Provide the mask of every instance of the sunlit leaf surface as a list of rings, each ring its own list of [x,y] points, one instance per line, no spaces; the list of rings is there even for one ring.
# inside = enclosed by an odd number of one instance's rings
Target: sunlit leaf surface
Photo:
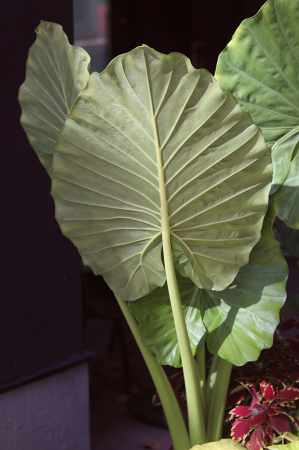
[[[220,292],[204,291],[205,314],[204,323],[208,331],[207,336],[207,345],[212,354],[216,354],[238,366],[257,359],[262,349],[271,347],[273,342],[273,334],[279,322],[279,311],[286,299],[285,287],[288,274],[288,267],[281,253],[279,245],[272,236],[270,220],[265,219],[261,239],[251,252],[248,264],[241,268],[236,278],[228,288]]]
[[[274,194],[274,205],[278,216],[293,228],[299,229],[299,206],[297,201],[299,193],[298,163],[299,121],[299,81],[298,77],[299,63],[299,0],[269,0],[253,18],[247,19],[241,23],[227,47],[221,54],[218,61],[215,76],[224,91],[230,92],[237,98],[244,110],[249,111],[255,124],[262,129],[266,141],[272,148],[273,167],[274,173],[271,194]]]

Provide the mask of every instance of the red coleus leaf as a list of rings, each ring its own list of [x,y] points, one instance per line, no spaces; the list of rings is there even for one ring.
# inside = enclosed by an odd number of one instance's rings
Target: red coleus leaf
[[[292,403],[298,399],[299,399],[299,389],[291,387],[289,387],[279,391],[273,398],[272,400],[275,400],[275,403],[284,404],[288,404]]]
[[[266,421],[267,417],[265,410],[261,410],[259,411],[254,408],[253,409],[253,410],[251,414],[250,413],[251,422],[253,426],[259,425]]]
[[[249,406],[237,406],[229,412],[231,415],[232,416],[236,416],[240,417],[244,419],[246,417],[252,412],[252,408]]]
[[[229,412],[231,413],[229,414],[233,415],[237,416],[241,418],[245,418],[246,417],[251,413],[251,408],[247,406],[238,406]]]
[[[281,323],[279,329],[281,334],[282,332],[288,331],[296,327],[297,323],[297,322],[296,318],[292,318],[290,319],[285,321]]]
[[[263,428],[260,426],[258,426],[254,431],[250,437],[250,438],[246,446],[249,450],[262,450],[264,447],[264,438],[265,434]]]
[[[267,400],[272,400],[273,396],[274,398],[275,392],[273,386],[269,383],[265,382],[267,381],[262,381],[260,384],[260,389],[262,394],[266,401]]]
[[[280,409],[277,405],[273,405],[273,406],[268,407],[266,411],[268,416],[271,416],[279,414],[281,411],[281,407]]]
[[[231,435],[234,440],[239,441],[244,439],[248,434],[250,430],[251,426],[251,420],[249,419],[237,419],[233,424],[232,426]]]
[[[291,432],[291,429],[289,421],[281,414],[277,414],[279,415],[273,416],[270,419],[270,425],[280,434],[282,434],[286,432]]]
[[[268,442],[268,438],[267,441],[267,445],[270,445],[272,443],[272,439],[274,438],[273,426],[272,428],[271,424],[268,424],[265,431],[266,438],[268,435],[270,442],[269,444]]]
[[[249,389],[250,392],[252,396],[252,399],[251,406],[256,406],[254,405],[260,404],[261,397],[260,396],[256,390],[253,383],[246,383],[246,385]]]

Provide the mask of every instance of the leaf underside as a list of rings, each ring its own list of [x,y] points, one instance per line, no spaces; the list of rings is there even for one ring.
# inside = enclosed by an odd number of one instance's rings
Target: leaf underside
[[[240,24],[227,48],[219,55],[215,76],[224,91],[230,92],[237,98],[244,110],[249,111],[255,124],[261,128],[267,144],[272,147],[273,173],[273,185],[271,190],[276,214],[292,228],[299,228],[299,206],[297,201],[299,192],[298,170],[299,160],[298,150],[299,134],[299,83],[298,79],[299,59],[299,0],[269,0],[253,18],[247,19]]]
[[[262,349],[271,347],[273,342],[273,334],[279,322],[279,311],[286,298],[285,288],[288,271],[287,265],[281,253],[279,245],[272,236],[270,220],[265,219],[261,239],[252,250],[248,264],[241,268],[236,278],[230,286],[224,290],[219,292],[199,289],[189,280],[178,276],[178,283],[193,356],[198,348],[202,346],[206,337],[209,351],[238,366],[242,365],[249,361],[257,360]],[[130,309],[136,317],[139,323],[139,329],[143,342],[155,355],[160,364],[169,364],[175,367],[181,367],[181,359],[174,328],[174,321],[166,285],[155,290],[149,295],[135,302],[130,302]],[[200,311],[201,302],[203,302],[205,311],[204,318],[202,323]]]
[[[83,91],[75,101],[71,113],[59,135],[53,162],[52,194],[56,205],[56,217],[64,234],[77,246],[85,264],[91,266],[95,274],[101,274],[114,292],[125,300],[134,300],[165,284],[165,271],[161,259],[162,221],[169,222],[175,264],[181,274],[192,279],[197,286],[217,290],[225,288],[234,278],[240,267],[247,263],[250,250],[260,238],[260,231],[268,200],[269,186],[272,176],[270,150],[266,147],[260,131],[231,95],[223,93],[212,75],[205,70],[195,70],[186,56],[176,53],[164,55],[143,45],[114,59],[101,74],[94,73]],[[166,192],[168,215],[162,217],[160,194]]]
[[[191,450],[243,450],[247,448],[242,445],[242,444],[231,439],[221,439],[220,441],[207,443],[202,445],[197,445],[193,446]]]
[[[70,45],[67,38],[61,26],[50,22],[41,21],[40,25],[36,28],[36,42],[31,46],[26,64],[26,79],[20,88],[18,98],[22,109],[21,122],[31,145],[37,154],[42,164],[50,175],[54,150],[57,140],[57,134],[64,124],[74,100],[87,83],[89,76],[89,66],[90,58],[86,51],[81,48]]]

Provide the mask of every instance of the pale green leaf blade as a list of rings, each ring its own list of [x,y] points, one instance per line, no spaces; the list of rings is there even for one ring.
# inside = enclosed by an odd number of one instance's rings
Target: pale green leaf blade
[[[139,324],[139,329],[143,343],[153,352],[159,364],[164,365],[170,365],[177,368],[182,366],[181,358],[169,296],[167,285],[165,284],[162,288],[158,288],[148,295],[137,301],[128,303],[131,311],[135,316]],[[201,348],[205,342],[205,328],[201,316],[200,308],[201,298],[201,290],[188,279],[178,275],[178,285],[188,334],[192,353],[194,357],[198,348]]]
[[[57,134],[64,124],[66,117],[69,113],[74,100],[87,83],[89,76],[89,66],[90,58],[86,51],[81,48],[70,45],[61,25],[49,22],[42,21],[36,30],[36,41],[30,48],[26,66],[26,79],[20,88],[19,95],[19,100],[22,110],[21,123],[26,133],[30,143],[36,152],[42,164],[50,175],[51,171],[53,153],[57,139]]]
[[[275,193],[272,197],[273,205],[277,216],[287,224],[287,226],[296,230],[299,230],[299,179],[298,175],[299,173],[299,155],[298,152],[296,156],[293,160],[290,165],[290,169],[287,178],[282,186]]]
[[[294,441],[287,444],[277,444],[266,447],[269,449],[276,450],[299,450],[299,442],[298,440],[294,440]]]
[[[299,0],[269,0],[253,18],[247,19],[240,24],[227,48],[219,55],[215,76],[223,90],[230,92],[235,96],[245,110],[249,111],[254,122],[262,129],[265,139],[269,146],[273,146],[272,154],[273,166],[273,183],[271,194],[275,193],[288,177],[292,155],[299,140],[299,83],[298,79],[299,61],[299,33],[298,29],[299,13]],[[285,220],[280,208],[279,212],[281,219]],[[289,194],[290,189],[286,188],[285,197]]]
[[[299,144],[299,133],[297,129],[295,129],[288,133],[275,143],[272,148],[273,174],[272,189],[271,187],[270,195],[274,194],[284,183],[288,176],[290,171],[290,166],[293,158],[294,152],[295,154]]]
[[[102,274],[114,292],[124,299],[131,300],[144,296],[165,283],[165,273],[161,258],[162,219],[169,223],[174,253],[180,252],[178,267],[181,273],[191,279],[200,287],[219,290],[225,288],[234,278],[240,267],[247,263],[249,252],[259,239],[263,218],[267,208],[272,171],[270,157],[270,150],[266,147],[260,131],[231,95],[224,94],[215,80],[207,71],[194,69],[186,57],[177,53],[163,55],[143,45],[114,59],[102,73],[92,75],[86,88],[75,101],[72,111],[59,135],[53,163],[53,178],[52,191],[56,204],[57,218],[62,230],[77,246],[85,264],[90,265],[96,274]],[[167,211],[161,209],[161,197],[166,192]]]
[[[207,329],[207,342],[210,352],[219,356],[238,366],[257,359],[262,349],[271,347],[273,340],[273,334],[279,322],[279,310],[283,306],[286,296],[285,287],[288,274],[288,267],[281,253],[279,245],[272,236],[270,220],[265,219],[261,239],[252,251],[248,264],[241,268],[234,282],[226,289],[221,292],[204,291],[205,314],[204,323]]]
[[[215,442],[211,442],[201,445],[197,445],[193,446],[191,450],[242,450],[247,449],[241,443],[231,439],[222,439],[219,441]]]

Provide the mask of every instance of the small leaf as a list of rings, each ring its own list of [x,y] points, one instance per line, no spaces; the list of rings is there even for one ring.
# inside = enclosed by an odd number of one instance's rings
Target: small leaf
[[[239,440],[244,440],[248,434],[251,428],[251,419],[237,419],[235,422],[234,420],[231,431],[231,436],[232,436],[234,440],[241,441]]]
[[[70,111],[74,100],[86,85],[89,77],[89,68],[90,58],[87,52],[81,48],[70,45],[61,25],[49,22],[42,21],[36,30],[36,41],[30,48],[26,66],[26,79],[19,91],[19,100],[22,110],[21,123],[33,148],[37,154],[42,164],[51,176],[51,171],[53,154],[57,141],[57,136],[59,131],[65,123],[66,118]]]
[[[263,380],[260,384],[260,386],[261,392],[266,401],[267,400],[271,400],[273,397],[275,393],[273,386],[271,384],[264,381]]]
[[[293,388],[294,387],[289,387],[279,391],[273,398],[276,402],[283,405],[284,404],[288,405],[286,404],[292,403],[297,400],[299,399],[299,389]]]
[[[232,410],[230,411],[230,415],[234,415],[240,417],[240,418],[244,418],[248,416],[251,412],[252,410],[253,409],[247,406],[237,406]]]
[[[246,446],[249,450],[262,450],[264,447],[264,441],[265,433],[262,427],[260,426],[258,426],[253,432]]]

